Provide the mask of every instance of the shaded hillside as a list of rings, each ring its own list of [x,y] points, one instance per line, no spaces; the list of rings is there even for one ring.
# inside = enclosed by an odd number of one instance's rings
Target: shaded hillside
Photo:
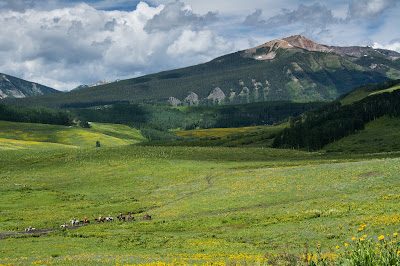
[[[59,95],[48,95],[33,99],[13,100],[7,100],[9,104],[42,105],[57,108],[80,106],[89,106],[126,101],[133,103],[150,102],[168,102],[172,105],[184,106],[191,105],[203,105],[242,104],[255,102],[289,100],[307,100],[312,101],[333,100],[359,86],[378,83],[388,79],[400,77],[400,61],[394,57],[398,53],[392,52],[383,53],[368,47],[342,49],[317,44],[301,36],[293,36],[283,39],[278,39],[248,50],[222,56],[206,63],[190,67],[158,73],[141,77],[83,89]],[[357,53],[353,52],[356,48]]]
[[[373,91],[381,93],[373,93],[366,97],[348,104],[344,105],[338,100],[328,104],[318,109],[305,113],[298,117],[290,121],[290,128],[287,128],[275,138],[273,146],[284,148],[305,148],[309,150],[316,150],[320,149],[325,145],[336,141],[346,136],[356,133],[365,128],[365,124],[386,115],[392,117],[396,117],[400,116],[400,90],[396,89],[390,90],[400,84],[400,80],[390,82],[379,84],[374,87],[366,87],[355,90],[365,94],[366,90],[371,92]],[[356,99],[355,95],[351,96]]]
[[[24,80],[14,77],[0,73],[0,99],[9,98],[23,98],[33,96],[37,96],[47,94],[51,94],[60,93],[60,91],[32,82]]]
[[[174,129],[180,128],[185,130],[211,128],[220,128],[241,127],[257,125],[271,125],[285,120],[292,116],[297,116],[307,111],[322,106],[324,102],[299,103],[283,101],[281,102],[272,102],[254,103],[242,105],[217,106],[199,107],[173,107],[157,105],[141,104],[120,104],[112,106],[104,107],[81,109],[70,109],[70,112],[82,120],[101,122],[127,124],[139,128],[151,125],[158,125],[157,128]]]

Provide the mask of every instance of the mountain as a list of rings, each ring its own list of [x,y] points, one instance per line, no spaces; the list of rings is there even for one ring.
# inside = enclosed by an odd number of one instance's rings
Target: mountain
[[[73,107],[86,107],[116,103],[121,101],[134,103],[149,102],[160,102],[175,105],[207,105],[242,104],[255,102],[288,100],[319,101],[333,100],[359,86],[379,83],[389,79],[400,78],[400,56],[397,52],[367,47],[337,47],[318,44],[300,35],[296,35],[285,38],[273,40],[262,45],[246,50],[222,56],[203,64],[159,73],[88,88],[73,91],[58,95],[46,95],[35,99],[29,98],[21,100],[7,100],[12,104],[41,105],[58,108]]]
[[[92,87],[98,86],[110,83],[111,82],[106,79],[92,83],[80,85],[77,87],[72,90],[75,90],[82,89]]]
[[[4,74],[0,73],[0,99],[9,98],[23,98],[33,96],[37,96],[47,94],[51,94],[60,93],[60,91],[32,82],[24,80]]]

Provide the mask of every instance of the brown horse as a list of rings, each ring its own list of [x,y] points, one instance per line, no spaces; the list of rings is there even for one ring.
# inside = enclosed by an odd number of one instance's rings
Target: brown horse
[[[79,220],[80,224],[90,224],[90,220],[86,220],[85,222],[85,220],[81,220],[80,222]]]
[[[118,219],[121,221],[133,220],[134,221],[135,220],[134,216],[125,215],[123,216],[118,216]]]
[[[101,222],[105,222],[105,218],[101,218],[99,219],[97,218],[93,220],[95,220],[95,221],[100,223]]]
[[[152,219],[150,215],[146,214],[148,215],[143,216],[143,220],[151,220]]]

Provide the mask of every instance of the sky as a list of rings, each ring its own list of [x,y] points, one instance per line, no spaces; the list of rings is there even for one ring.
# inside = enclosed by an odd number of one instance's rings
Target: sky
[[[130,0],[0,0],[0,73],[6,74],[45,85],[63,91],[68,91],[82,84],[86,84],[105,79],[112,81],[119,79],[126,79],[202,63],[222,55],[250,48],[275,39],[300,34],[320,44],[343,46],[369,46],[388,49],[400,52],[400,0],[394,0],[245,0]]]

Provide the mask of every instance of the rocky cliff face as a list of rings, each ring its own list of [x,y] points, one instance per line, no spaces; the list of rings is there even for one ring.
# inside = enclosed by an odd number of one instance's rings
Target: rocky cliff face
[[[9,98],[23,98],[32,96],[36,96],[51,93],[59,93],[59,91],[53,89],[39,84],[27,81],[20,79],[4,74],[0,73],[0,99]]]
[[[190,106],[197,105],[199,101],[198,95],[196,93],[192,92],[190,92],[188,96],[184,99],[184,102],[188,104]]]
[[[215,102],[219,103],[224,100],[225,100],[226,96],[224,92],[218,87],[214,89],[207,98],[207,99],[212,100]]]

